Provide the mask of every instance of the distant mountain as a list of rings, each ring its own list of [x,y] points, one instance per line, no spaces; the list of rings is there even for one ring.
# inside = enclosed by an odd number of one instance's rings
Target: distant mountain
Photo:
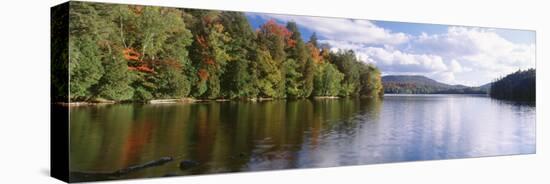
[[[415,94],[487,94],[489,84],[484,85],[479,87],[471,87],[463,85],[453,85],[442,83],[424,76],[420,75],[388,75],[382,77],[382,81],[384,88],[384,92],[390,94],[394,93]]]

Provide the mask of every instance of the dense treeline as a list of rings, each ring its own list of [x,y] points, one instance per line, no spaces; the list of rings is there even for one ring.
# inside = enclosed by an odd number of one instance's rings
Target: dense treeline
[[[536,97],[536,70],[534,69],[523,70],[519,70],[502,78],[497,79],[491,86],[489,95],[494,98],[500,99],[517,100],[531,101],[535,101]]]
[[[451,85],[439,82],[424,76],[420,75],[387,75],[382,78],[384,89],[384,93],[401,94],[428,94],[441,93],[450,92],[448,93],[457,92],[461,92],[461,89],[467,88],[467,86],[459,85]]]
[[[490,84],[486,84],[478,87],[470,87],[462,85],[452,85],[439,82],[424,76],[418,75],[388,75],[381,78],[384,88],[384,93],[397,94],[487,94]]]
[[[171,8],[77,2],[71,2],[70,21],[69,55],[70,99],[77,101],[87,101],[97,99],[103,99],[119,101],[145,101],[153,99],[178,98],[190,97],[203,99],[270,98],[303,98],[317,96],[378,96],[383,93],[379,70],[374,66],[360,62],[353,51],[347,50],[332,52],[326,47],[320,48],[315,33],[306,43],[295,22],[288,22],[286,26],[279,24],[273,20],[267,22],[254,32],[244,13],[236,12],[181,9]]]
[[[68,23],[69,19],[68,12],[69,8],[68,3],[57,6],[51,8],[51,13],[50,17],[51,23],[50,29],[51,43],[51,67],[50,71],[51,85],[50,91],[52,95],[51,102],[67,101],[69,80],[67,73],[68,73],[68,48],[69,37],[68,39],[69,32]]]
[[[435,92],[435,94],[484,94],[484,95],[488,94],[488,89],[480,87],[464,87],[466,88],[452,89],[440,91]]]
[[[384,91],[385,93],[394,94],[429,94],[436,93],[436,92],[448,89],[449,88],[436,87],[429,85],[424,85],[412,83],[392,82],[384,82]]]
[[[395,94],[487,94],[489,90],[481,87],[469,87],[461,85],[449,85],[444,87],[440,86],[428,85],[424,84],[392,82],[383,82],[384,89],[384,93]]]

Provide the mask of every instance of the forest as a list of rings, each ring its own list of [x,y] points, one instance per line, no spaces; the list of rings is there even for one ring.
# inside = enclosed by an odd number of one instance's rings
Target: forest
[[[487,94],[489,86],[488,84],[477,87],[470,87],[462,85],[453,85],[442,83],[421,75],[387,75],[382,77],[382,81],[384,88],[384,93],[397,94]]]
[[[500,78],[493,82],[490,89],[489,94],[492,98],[501,99],[511,100],[530,101],[536,101],[536,69],[529,69],[527,70],[519,70],[504,77]]]
[[[99,99],[114,101],[148,101],[154,99],[173,99],[182,98],[211,99],[301,98],[324,96],[348,96],[377,97],[383,94],[380,72],[375,66],[360,61],[352,50],[331,51],[329,46],[320,44],[314,32],[308,40],[304,40],[295,22],[287,22],[285,26],[274,20],[267,21],[256,30],[253,29],[244,13],[237,12],[170,8],[158,7],[77,2],[70,2],[70,11],[68,11],[68,46],[63,46],[67,40],[58,35],[63,31],[53,25],[61,25],[65,19],[52,20],[52,71],[61,70],[67,66],[70,80],[68,94],[63,92],[64,85],[56,85],[61,89],[52,89],[52,92],[72,101],[93,101]],[[64,80],[56,75],[52,75],[52,83]],[[52,11],[52,16],[63,17],[63,12]]]

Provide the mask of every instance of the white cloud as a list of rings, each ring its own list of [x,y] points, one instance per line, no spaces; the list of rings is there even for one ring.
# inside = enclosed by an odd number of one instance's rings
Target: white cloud
[[[367,48],[358,50],[361,54],[365,54],[367,58],[366,59],[367,62],[375,63],[378,67],[382,68],[385,72],[401,72],[424,73],[438,71],[443,71],[447,70],[447,67],[440,56],[435,55],[419,54],[415,54],[405,53],[398,50],[394,50],[385,48],[373,47],[367,47]]]
[[[445,71],[449,69],[441,56],[430,54],[416,54],[406,53],[391,47],[377,47],[354,43],[331,40],[320,40],[321,43],[326,43],[332,46],[333,51],[340,49],[350,49],[355,51],[359,59],[363,61],[375,64],[377,67],[381,68],[384,73],[405,73],[418,74]],[[454,67],[459,67],[461,66],[454,65]]]
[[[418,74],[428,76],[440,81],[452,84],[462,84],[475,86],[484,84],[493,80],[498,77],[505,75],[520,69],[535,68],[535,44],[518,44],[510,42],[499,35],[492,29],[457,27],[450,27],[445,33],[429,35],[425,33],[411,38],[406,47],[394,47],[386,45],[383,47],[377,47],[372,45],[366,44],[332,40],[322,40],[327,43],[336,48],[343,49],[351,49],[356,51],[359,58],[367,62],[375,63],[386,74]]]
[[[456,72],[462,72],[464,70],[460,63],[456,60],[451,60],[449,69],[451,70],[449,71]]]
[[[402,33],[394,33],[389,30],[377,26],[370,21],[366,20],[361,20],[338,18],[310,17],[312,16],[292,16],[272,14],[247,14],[250,16],[258,16],[264,19],[274,19],[284,21],[295,21],[298,25],[313,31],[327,39],[367,44],[376,44],[397,45],[409,41],[409,35]]]
[[[492,29],[457,27],[450,27],[446,33],[442,34],[431,35],[423,34],[412,40],[411,39],[412,52],[436,54],[441,55],[442,57],[454,59],[462,65],[478,71],[484,71],[494,73],[494,75],[503,75],[514,71],[518,69],[525,69],[535,67],[535,44],[516,44],[509,41],[500,36]]]

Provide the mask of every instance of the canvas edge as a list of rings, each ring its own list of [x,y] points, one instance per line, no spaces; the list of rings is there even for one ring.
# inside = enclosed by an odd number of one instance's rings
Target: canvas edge
[[[50,176],[65,182],[70,182],[69,177],[69,108],[60,107],[59,102],[68,102],[69,86],[68,58],[69,46],[68,40],[69,34],[69,18],[70,2],[65,2],[50,8],[50,84]]]

